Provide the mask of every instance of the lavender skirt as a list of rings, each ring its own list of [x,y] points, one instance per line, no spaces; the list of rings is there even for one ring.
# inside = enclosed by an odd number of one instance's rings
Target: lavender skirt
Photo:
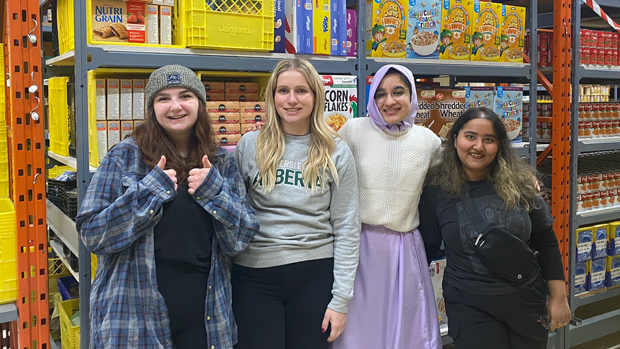
[[[418,229],[407,233],[400,233],[384,227],[363,224],[362,229],[360,247],[360,260],[355,281],[354,297],[349,304],[347,323],[342,335],[332,343],[332,349],[437,349],[442,347],[437,311],[423,242]]]

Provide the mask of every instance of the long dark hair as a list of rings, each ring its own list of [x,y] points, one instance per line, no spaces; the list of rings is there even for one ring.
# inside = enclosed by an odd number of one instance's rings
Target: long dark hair
[[[166,158],[166,169],[174,169],[177,173],[177,181],[179,185],[187,181],[189,171],[194,168],[202,168],[202,156],[207,155],[212,163],[216,160],[214,156],[217,147],[206,108],[206,104],[198,98],[199,102],[197,120],[193,128],[189,144],[187,157],[183,157],[177,148],[176,145],[157,121],[152,103],[148,108],[144,123],[133,131],[133,135],[142,153],[143,158],[150,168],[154,168],[163,154]]]
[[[533,202],[538,193],[533,184],[537,173],[517,155],[512,148],[504,125],[500,118],[490,109],[481,107],[466,110],[455,122],[448,133],[446,145],[442,152],[440,162],[432,167],[428,173],[427,180],[428,184],[440,186],[444,191],[455,197],[466,187],[466,180],[461,162],[455,146],[456,138],[463,127],[470,121],[474,119],[487,119],[492,123],[495,134],[497,138],[498,150],[495,158],[489,166],[486,179],[494,188],[496,192],[504,201],[508,209],[515,208],[519,205],[523,205],[528,211],[535,207]]]

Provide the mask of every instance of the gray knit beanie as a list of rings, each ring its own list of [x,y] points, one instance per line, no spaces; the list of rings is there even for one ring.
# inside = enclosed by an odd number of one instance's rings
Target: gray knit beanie
[[[166,88],[173,88],[184,87],[194,92],[199,99],[206,103],[206,93],[203,85],[196,74],[192,70],[180,65],[167,65],[156,70],[150,75],[149,80],[145,88],[145,99],[147,108],[152,106],[155,95],[160,91]]]

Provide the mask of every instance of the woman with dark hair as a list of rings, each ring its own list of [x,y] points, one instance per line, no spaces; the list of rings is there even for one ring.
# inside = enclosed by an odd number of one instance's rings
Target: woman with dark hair
[[[98,257],[98,270],[92,286],[90,304],[91,332],[90,348],[232,348],[237,339],[237,330],[232,313],[230,271],[226,258],[238,254],[247,246],[259,227],[246,195],[245,185],[233,157],[215,144],[206,109],[206,93],[195,72],[178,65],[163,66],[151,74],[145,92],[147,111],[144,124],[135,130],[134,134],[113,147],[104,158],[92,179],[76,220],[76,226],[86,247]]]
[[[415,125],[414,121],[418,108],[414,77],[410,70],[400,65],[385,65],[375,75],[371,84],[368,106],[369,118],[358,118],[347,121],[339,133],[352,150],[357,166],[359,182],[359,211],[362,224],[359,259],[353,299],[349,305],[348,324],[341,337],[335,340],[332,349],[438,349],[442,346],[437,311],[423,241],[418,228],[419,223],[418,204],[427,170],[440,152],[441,140],[427,128]]]
[[[419,207],[421,217],[420,228],[431,260],[443,240],[448,261],[444,276],[443,291],[449,324],[449,335],[453,338],[458,349],[510,348],[517,349],[545,348],[549,331],[567,325],[572,315],[567,302],[562,261],[553,227],[553,218],[531,179],[537,174],[512,151],[504,124],[495,113],[485,108],[468,109],[452,126],[439,163],[431,168]],[[538,260],[542,274],[516,281],[502,276],[496,271],[504,266],[485,264],[474,251],[474,245],[480,234],[477,216],[488,228],[502,228],[539,252]],[[507,250],[505,263],[521,263],[509,259],[510,254]],[[547,306],[546,292],[550,292],[550,300]],[[481,215],[469,216],[477,209]]]

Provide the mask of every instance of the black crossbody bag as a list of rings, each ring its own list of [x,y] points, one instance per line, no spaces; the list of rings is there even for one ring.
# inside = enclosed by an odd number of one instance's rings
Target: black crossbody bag
[[[508,280],[517,284],[534,281],[537,277],[539,273],[539,266],[537,258],[538,254],[530,246],[508,231],[499,227],[488,228],[477,207],[467,190],[460,198],[467,212],[479,233],[474,244],[474,251],[476,255],[488,270]]]

